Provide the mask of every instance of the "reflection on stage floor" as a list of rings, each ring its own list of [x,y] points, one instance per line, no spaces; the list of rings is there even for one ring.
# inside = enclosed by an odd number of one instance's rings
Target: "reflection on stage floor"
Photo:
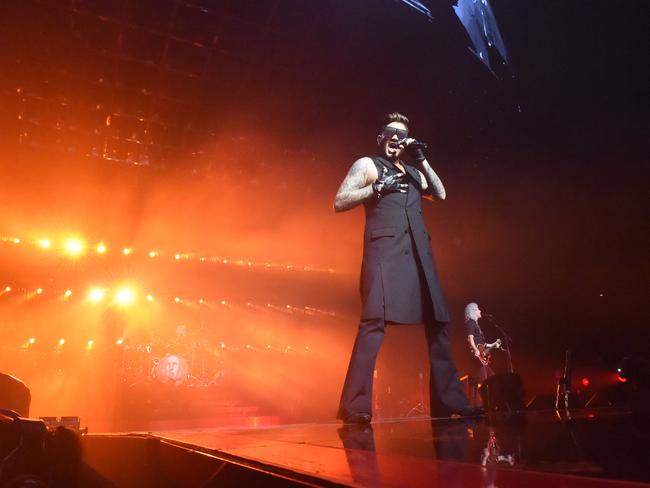
[[[234,430],[201,430],[148,433],[165,442],[244,463],[254,463],[269,469],[289,470],[312,480],[321,478],[325,484],[372,486],[592,486],[633,485],[650,482],[647,463],[650,458],[650,412],[606,409],[563,412],[550,411],[491,415],[483,418],[457,419],[406,418],[380,421],[367,425],[344,425],[332,422]]]

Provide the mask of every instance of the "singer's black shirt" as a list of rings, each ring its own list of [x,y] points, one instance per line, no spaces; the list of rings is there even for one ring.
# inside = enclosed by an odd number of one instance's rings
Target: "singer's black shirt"
[[[467,331],[467,335],[473,335],[475,344],[477,345],[486,343],[486,341],[482,331],[476,320],[470,319],[466,319],[465,323]]]

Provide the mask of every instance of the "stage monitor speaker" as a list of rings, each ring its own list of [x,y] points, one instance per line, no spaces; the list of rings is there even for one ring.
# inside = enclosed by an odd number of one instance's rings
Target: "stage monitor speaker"
[[[524,390],[523,381],[520,375],[512,373],[495,375],[486,379],[482,384],[480,388],[480,394],[486,409],[490,411],[516,411],[524,409]]]
[[[30,391],[22,381],[8,374],[0,373],[0,409],[12,410],[22,417],[29,417],[29,411],[31,400],[31,395]]]

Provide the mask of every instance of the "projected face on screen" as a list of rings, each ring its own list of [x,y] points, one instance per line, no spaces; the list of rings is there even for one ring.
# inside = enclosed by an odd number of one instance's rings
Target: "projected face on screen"
[[[188,361],[180,355],[170,354],[160,359],[155,368],[154,372],[154,376],[156,380],[162,383],[166,383],[181,384],[188,378]]]
[[[165,369],[165,373],[167,377],[171,380],[175,380],[180,379],[180,361],[178,357],[173,355],[168,357],[166,362]]]

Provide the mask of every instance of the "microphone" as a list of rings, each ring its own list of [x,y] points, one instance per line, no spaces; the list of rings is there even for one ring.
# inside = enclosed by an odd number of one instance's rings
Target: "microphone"
[[[481,315],[486,318],[493,318],[495,317],[491,314],[487,313],[482,313]]]
[[[398,141],[398,145],[404,146],[406,147],[407,146],[413,148],[427,149],[428,145],[425,143],[412,138],[411,138],[405,138]],[[407,144],[407,142],[409,139],[412,141],[411,142]]]

